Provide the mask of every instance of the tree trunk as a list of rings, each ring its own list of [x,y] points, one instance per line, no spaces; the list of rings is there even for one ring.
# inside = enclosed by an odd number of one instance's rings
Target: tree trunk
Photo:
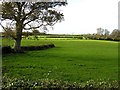
[[[17,53],[22,53],[23,51],[21,48],[21,39],[18,39],[18,37],[15,41],[14,51]]]
[[[14,51],[17,53],[22,53],[24,51],[21,49],[21,45],[22,35],[22,23],[18,22],[20,23],[16,23],[16,38],[15,42]]]

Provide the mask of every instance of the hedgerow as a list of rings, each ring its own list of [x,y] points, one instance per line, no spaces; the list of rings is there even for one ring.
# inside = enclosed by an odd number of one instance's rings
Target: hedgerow
[[[77,82],[71,83],[67,81],[56,80],[50,79],[46,78],[48,79],[41,79],[33,81],[28,79],[22,78],[17,79],[19,78],[17,78],[11,79],[7,77],[3,77],[2,82],[2,90],[37,90],[35,89],[44,90],[74,90],[72,89],[77,90],[118,90],[119,86],[118,88],[118,82],[117,80],[111,81],[107,80],[109,81],[97,80],[98,81],[93,80],[90,80],[86,82],[76,83]]]
[[[24,51],[37,50],[42,50],[55,47],[55,45],[53,44],[47,44],[47,45],[33,46],[21,46],[21,49]],[[3,47],[2,48],[2,54],[5,54],[14,53],[14,49],[9,46],[5,46]]]
[[[24,50],[41,50],[51,48],[55,47],[55,45],[53,44],[49,44],[45,45],[35,46],[22,46],[21,48]]]

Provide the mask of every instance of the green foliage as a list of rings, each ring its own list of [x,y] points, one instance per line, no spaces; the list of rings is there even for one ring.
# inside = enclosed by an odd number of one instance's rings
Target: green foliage
[[[110,36],[113,40],[117,40],[120,41],[120,30],[116,29],[114,29],[111,34]]]
[[[86,82],[76,83],[77,82],[72,83],[65,81],[58,80],[48,79],[38,79],[37,81],[33,81],[28,79],[22,78],[18,79],[16,78],[12,79],[5,77],[3,77],[3,87],[1,88],[6,89],[14,89],[18,90],[20,89],[24,90],[29,89],[31,90],[38,89],[42,90],[47,89],[54,90],[58,89],[56,90],[62,90],[60,89],[65,90],[63,89],[67,90],[65,89],[69,90],[68,89],[70,90],[75,89],[79,90],[80,89],[88,90],[89,89],[94,90],[92,89],[107,90],[115,90],[115,89],[117,90],[118,88],[118,82],[116,80],[111,82],[111,81],[108,80],[108,81],[99,80],[95,81],[94,80],[90,80]]]
[[[5,46],[9,46],[13,47],[14,45],[14,40],[12,38],[8,37],[3,37],[1,41],[2,41],[2,46],[4,47]]]

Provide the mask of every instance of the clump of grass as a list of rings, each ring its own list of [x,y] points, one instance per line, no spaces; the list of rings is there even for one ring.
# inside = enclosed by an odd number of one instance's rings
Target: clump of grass
[[[47,79],[41,79],[35,80],[35,81],[23,78],[15,78],[11,79],[7,77],[3,77],[2,89],[21,89],[23,90],[30,89],[30,90],[38,88],[41,90],[44,89],[48,89],[48,90],[50,89],[55,90],[53,89],[61,90],[68,89],[66,90],[70,89],[68,90],[77,89],[86,89],[84,90],[88,89],[86,90],[92,89],[107,90],[105,89],[113,90],[118,89],[118,82],[117,80],[111,81],[108,80],[108,81],[99,80],[95,81],[94,80],[90,80],[86,82],[82,82],[78,83],[74,82],[75,83],[71,83],[67,81],[66,81],[51,79],[45,78]]]

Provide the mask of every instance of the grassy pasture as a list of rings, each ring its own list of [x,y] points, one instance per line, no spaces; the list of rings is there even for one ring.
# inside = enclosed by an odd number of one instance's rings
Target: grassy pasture
[[[39,45],[49,43],[54,43],[56,47],[51,49],[36,51],[30,51],[23,54],[16,54],[4,55],[2,59],[3,75],[4,76],[6,76],[10,78],[22,78],[22,77],[33,80],[41,79],[45,79],[47,78],[52,79],[56,79],[65,81],[76,82],[80,82],[90,80],[90,79],[95,80],[99,79],[106,80],[110,79],[111,81],[113,80],[117,80],[118,78],[118,44],[117,42],[107,41],[86,40],[75,40],[71,39],[71,40],[50,39],[30,40],[25,40],[23,39],[22,43],[23,47],[25,45]],[[13,41],[10,42],[12,46],[12,43]]]

